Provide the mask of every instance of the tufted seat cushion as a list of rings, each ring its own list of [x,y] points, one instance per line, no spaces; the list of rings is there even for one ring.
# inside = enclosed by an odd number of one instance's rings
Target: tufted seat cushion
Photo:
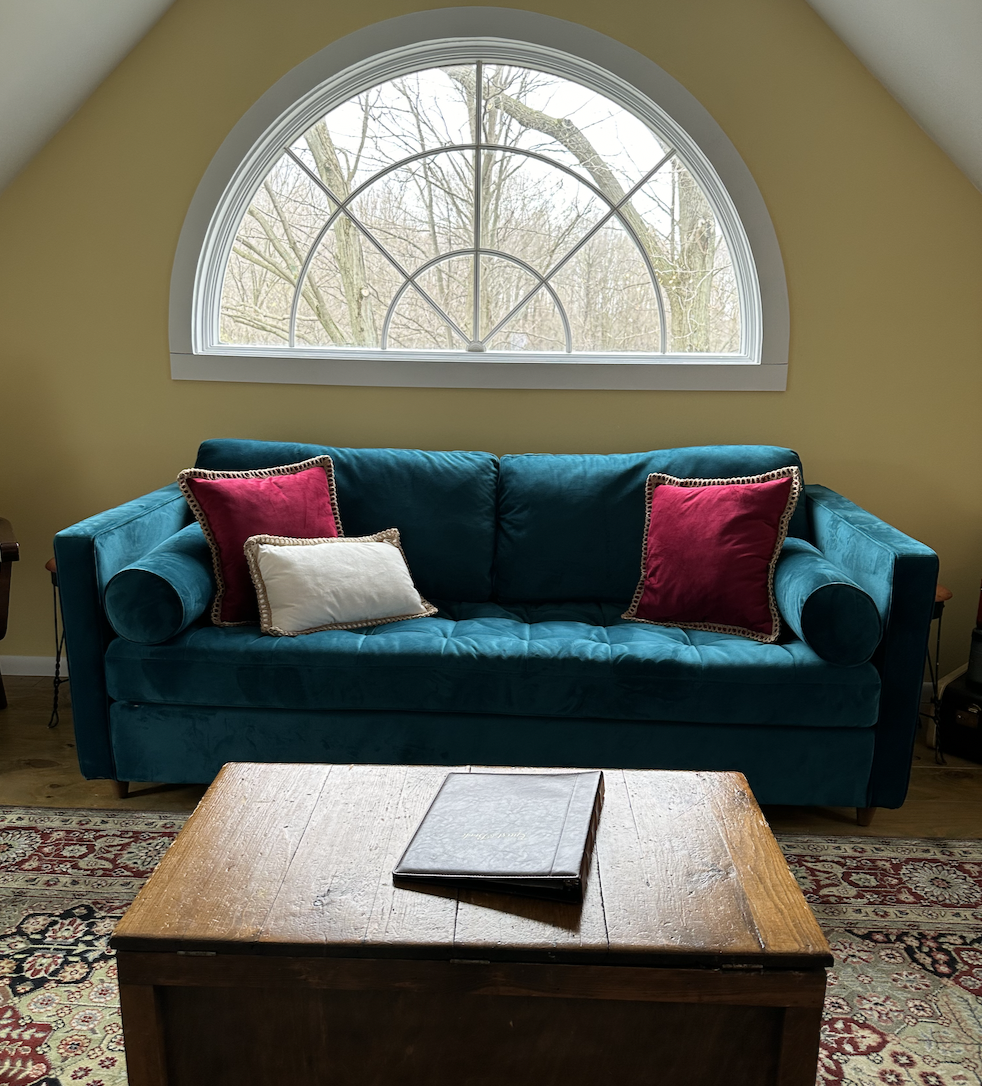
[[[223,628],[194,626],[163,645],[140,645],[116,639],[106,652],[109,695],[118,701],[280,709],[428,711],[508,715],[848,727],[870,727],[876,720],[880,681],[871,663],[845,669],[824,663],[802,640],[766,645],[731,635],[634,624],[618,617],[623,605],[595,603],[530,604],[460,603],[442,605],[439,615],[355,631],[332,630],[294,638],[269,638],[254,627]]]

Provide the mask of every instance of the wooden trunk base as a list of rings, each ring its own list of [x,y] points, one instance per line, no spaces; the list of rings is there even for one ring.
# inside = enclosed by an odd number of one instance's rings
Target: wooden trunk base
[[[418,993],[185,988],[166,987],[130,990],[123,1002],[128,1041],[137,1031],[134,1019],[139,1007],[142,1067],[130,1070],[134,1086],[230,1086],[250,1081],[270,1086],[296,1086],[297,1082],[368,1086],[595,1086],[634,1086],[655,1081],[666,1086],[810,1086],[814,1081],[817,1025],[809,1020],[803,1032],[800,1010],[770,1007],[542,998],[429,995],[422,999]],[[159,1017],[155,1025],[146,1015],[155,1006]],[[810,1020],[821,1011],[804,1011]]]

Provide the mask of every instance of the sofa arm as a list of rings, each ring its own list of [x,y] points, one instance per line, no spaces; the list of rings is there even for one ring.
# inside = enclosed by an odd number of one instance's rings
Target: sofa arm
[[[116,778],[111,748],[104,657],[106,646],[115,636],[105,616],[102,593],[113,574],[145,555],[163,540],[181,530],[193,518],[176,483],[59,531],[54,541],[71,685],[76,742],[81,772],[88,778]]]
[[[884,634],[873,660],[880,674],[882,684],[874,755],[867,806],[900,807],[906,794],[918,714],[926,648],[930,630],[938,572],[938,558],[932,550],[823,486],[809,485],[805,488],[813,542],[828,558],[874,599],[884,624]]]

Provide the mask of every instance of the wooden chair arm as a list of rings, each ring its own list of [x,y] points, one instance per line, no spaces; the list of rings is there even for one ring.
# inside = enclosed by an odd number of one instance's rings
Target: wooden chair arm
[[[6,635],[8,619],[11,562],[19,560],[19,545],[14,536],[12,527],[9,521],[4,518],[0,518],[0,640]]]
[[[0,561],[7,562],[15,561],[19,560],[19,545],[14,535],[12,527],[9,521],[4,518],[0,517]]]

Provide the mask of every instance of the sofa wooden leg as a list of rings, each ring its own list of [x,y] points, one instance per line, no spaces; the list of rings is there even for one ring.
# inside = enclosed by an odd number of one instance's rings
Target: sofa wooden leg
[[[124,799],[128,797],[129,781],[122,781],[112,780],[111,783],[116,799]]]
[[[877,807],[870,807],[862,808],[856,807],[857,817],[857,824],[865,828],[871,824]]]

